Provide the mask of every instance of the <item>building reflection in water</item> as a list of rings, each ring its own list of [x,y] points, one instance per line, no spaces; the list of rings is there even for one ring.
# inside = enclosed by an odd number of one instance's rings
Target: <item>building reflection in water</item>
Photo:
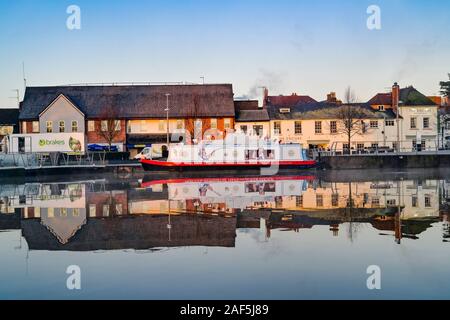
[[[418,239],[420,234],[439,221],[443,222],[443,242],[450,238],[448,211],[449,195],[448,182],[435,180],[412,180],[357,182],[329,182],[305,176],[285,177],[222,178],[218,179],[180,179],[153,181],[146,178],[141,184],[134,182],[109,183],[105,180],[70,183],[56,183],[13,185],[0,185],[0,229],[20,229],[31,250],[63,250],[82,251],[128,249],[158,249],[166,247],[195,246],[235,247],[236,229],[261,229],[269,239],[273,230],[298,232],[318,226],[328,226],[331,234],[338,237],[343,231],[353,241],[360,224],[369,224],[379,231],[380,236],[390,236],[399,244],[403,238]],[[348,230],[341,230],[344,223]]]

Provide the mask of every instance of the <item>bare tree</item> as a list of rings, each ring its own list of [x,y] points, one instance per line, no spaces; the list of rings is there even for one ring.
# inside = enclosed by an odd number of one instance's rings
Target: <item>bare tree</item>
[[[188,118],[185,125],[185,130],[188,131],[193,139],[198,139],[198,138],[202,139],[203,132],[204,132],[210,128],[205,122],[200,119],[202,115],[200,111],[200,96],[197,94],[193,96],[193,103],[189,110],[188,111]],[[196,133],[196,122],[199,118],[202,122],[202,132],[198,133],[197,131]],[[199,138],[195,133],[200,134]]]
[[[345,135],[347,139],[348,147],[350,149],[352,138],[356,135],[365,133],[366,128],[365,124],[363,120],[367,117],[367,111],[359,105],[355,104],[356,99],[351,87],[346,88],[345,96],[344,105],[337,107],[336,112],[338,123],[337,127],[338,133]]]
[[[97,127],[97,131],[100,136],[105,140],[109,147],[109,151],[111,151],[111,146],[114,141],[121,133],[121,123],[119,119],[115,110],[113,109],[107,109],[109,110],[104,110],[100,116],[101,120]]]

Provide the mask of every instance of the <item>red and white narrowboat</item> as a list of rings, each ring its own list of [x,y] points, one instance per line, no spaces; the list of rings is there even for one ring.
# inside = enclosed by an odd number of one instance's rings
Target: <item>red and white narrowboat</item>
[[[170,145],[168,149],[168,157],[161,159],[152,159],[149,157],[143,157],[140,161],[143,167],[146,171],[159,170],[211,170],[240,169],[247,170],[264,168],[267,170],[312,168],[316,165],[316,161],[308,159],[305,151],[300,144],[288,144],[284,145],[271,142],[261,142],[248,144],[228,144],[221,141],[209,141],[194,145]]]

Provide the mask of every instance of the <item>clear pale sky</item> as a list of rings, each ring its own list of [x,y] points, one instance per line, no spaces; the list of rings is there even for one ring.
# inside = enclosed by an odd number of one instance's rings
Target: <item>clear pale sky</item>
[[[445,80],[450,69],[450,1],[446,0],[316,0],[312,1],[290,0],[207,0],[121,0],[39,0],[0,0],[0,107],[15,106],[13,89],[19,88],[23,95],[22,61],[25,62],[28,85],[37,86],[92,82],[173,81],[201,82],[204,75],[207,83],[233,83],[235,95],[252,97],[260,93],[259,86],[268,86],[271,94],[307,94],[322,101],[328,92],[336,91],[341,98],[346,87],[351,86],[360,100],[365,101],[378,92],[385,92],[396,80],[402,86],[413,85],[426,95],[439,94],[439,81]],[[71,3],[81,7],[81,30],[69,31],[66,26],[67,8]],[[366,26],[367,8],[371,3],[381,7],[381,30],[369,31]]]

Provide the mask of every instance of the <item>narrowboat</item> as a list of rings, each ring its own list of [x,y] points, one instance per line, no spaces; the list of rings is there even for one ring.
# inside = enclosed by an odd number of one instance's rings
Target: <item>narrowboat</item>
[[[143,157],[140,161],[145,171],[160,170],[225,170],[234,169],[245,170],[260,169],[264,168],[273,170],[310,168],[316,166],[316,161],[307,158],[306,152],[300,144],[281,144],[270,142],[247,144],[228,144],[221,141],[208,141],[193,145],[175,144],[169,145],[168,152],[167,158],[153,159],[149,156]]]

